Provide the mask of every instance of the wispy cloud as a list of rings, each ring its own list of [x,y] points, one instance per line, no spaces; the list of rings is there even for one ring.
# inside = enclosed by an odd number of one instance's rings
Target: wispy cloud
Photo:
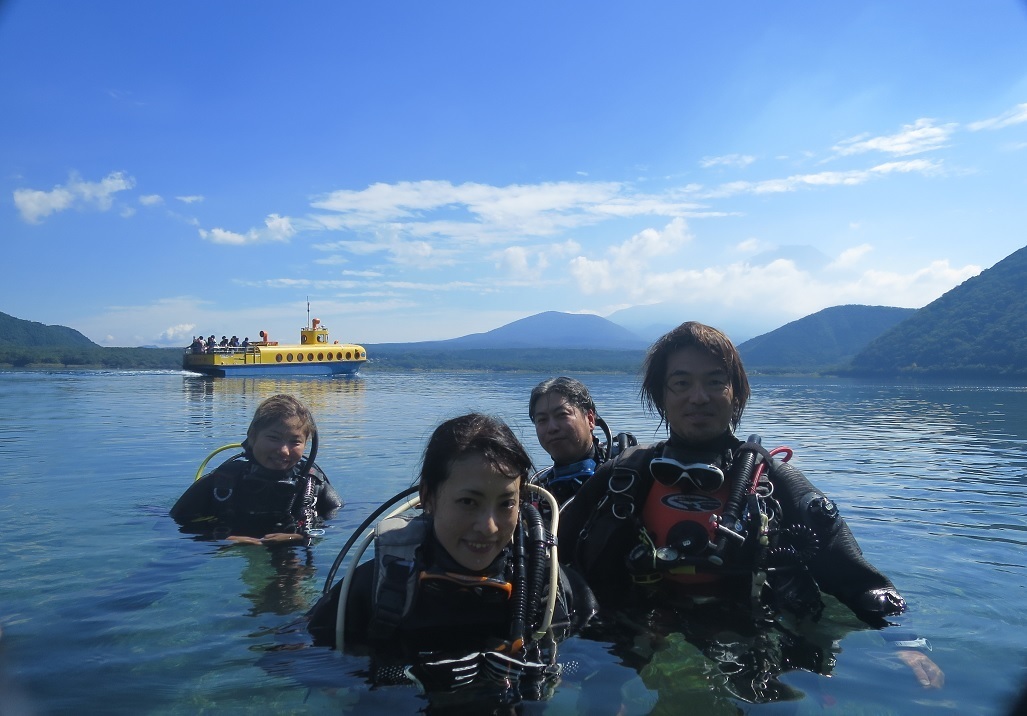
[[[866,169],[843,171],[828,171],[754,182],[744,181],[731,182],[700,192],[699,196],[704,199],[723,198],[743,194],[761,195],[796,191],[804,188],[834,186],[855,186],[888,174],[899,173],[908,173],[937,174],[943,170],[940,162],[918,159],[882,163]]]
[[[972,131],[987,130],[995,130],[1027,122],[1027,103],[1022,103],[996,117],[991,118],[971,123],[966,126]]]
[[[94,182],[85,181],[75,173],[70,174],[68,184],[55,186],[51,191],[31,189],[18,189],[13,192],[14,202],[23,220],[29,223],[38,223],[47,216],[70,209],[87,207],[105,211],[110,210],[116,193],[133,188],[135,180],[123,172],[113,172],[100,181]]]
[[[900,156],[906,156],[936,150],[946,146],[957,127],[956,123],[936,124],[934,119],[922,118],[909,125],[904,125],[901,131],[894,134],[874,137],[867,134],[857,136],[838,143],[832,149],[839,157],[875,151]]]
[[[176,196],[175,198],[179,201],[188,204],[198,203],[204,201],[204,197],[199,195],[186,195],[184,196]]]
[[[756,158],[750,155],[734,154],[712,157],[703,157],[699,163],[700,167],[705,168],[709,168],[719,166],[724,166],[738,168],[743,168],[755,162]]]

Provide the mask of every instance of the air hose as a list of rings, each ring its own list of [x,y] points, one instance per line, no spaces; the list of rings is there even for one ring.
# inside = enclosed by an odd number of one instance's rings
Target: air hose
[[[717,526],[717,540],[708,560],[715,565],[722,566],[729,538],[741,544],[745,538],[739,523],[746,498],[752,488],[759,455],[761,451],[761,437],[753,433],[744,444],[739,447],[735,462],[730,472],[731,484],[729,497]]]

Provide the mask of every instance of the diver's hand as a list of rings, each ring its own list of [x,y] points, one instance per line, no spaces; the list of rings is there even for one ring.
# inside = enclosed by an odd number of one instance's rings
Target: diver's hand
[[[237,536],[233,535],[227,537],[226,540],[232,542],[239,544],[256,545],[262,545],[263,543],[261,539],[247,536]]]
[[[920,684],[925,688],[940,688],[944,685],[945,677],[942,671],[932,659],[923,652],[912,650],[901,649],[897,653],[900,659],[911,668]]]
[[[304,535],[295,533],[271,533],[264,536],[258,543],[268,545],[276,544],[299,543],[305,542],[307,538]]]

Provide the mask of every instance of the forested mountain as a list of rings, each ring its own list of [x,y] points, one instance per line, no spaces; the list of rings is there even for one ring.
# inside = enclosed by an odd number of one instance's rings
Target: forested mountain
[[[1027,292],[1024,288],[1027,277],[1027,246],[940,297],[874,340],[853,359],[852,368],[857,373],[912,374],[946,376],[952,375],[989,377],[1008,376],[1027,377]]]
[[[774,372],[791,371],[800,372],[821,371],[846,365],[875,338],[915,313],[917,309],[878,306],[844,305],[825,309],[787,324],[775,330],[742,343],[738,348],[747,369]]]
[[[0,346],[35,347],[100,347],[80,332],[64,326],[54,325],[47,325],[37,322],[16,318],[0,311]]]

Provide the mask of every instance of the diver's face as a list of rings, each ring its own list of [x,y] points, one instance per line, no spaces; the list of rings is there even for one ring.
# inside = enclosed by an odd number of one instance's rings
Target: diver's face
[[[554,393],[546,393],[535,402],[533,418],[537,436],[540,444],[557,464],[568,464],[581,460],[591,452],[593,444],[593,431],[596,422],[594,412],[584,410],[568,401],[565,396]]]
[[[664,402],[667,423],[673,431],[686,440],[697,442],[708,441],[719,436],[729,428],[735,404],[733,390],[725,366],[711,354],[697,347],[690,347],[676,350],[668,359],[664,387]]]
[[[512,540],[519,514],[520,477],[511,477],[495,468],[479,454],[467,454],[456,459],[450,465],[447,478],[439,486],[435,494],[425,499],[425,507],[433,516],[435,536],[448,553],[463,567],[472,571],[483,571]]]
[[[267,469],[289,471],[301,460],[308,436],[299,417],[293,417],[272,424],[260,430],[250,441],[252,451],[255,461]]]

